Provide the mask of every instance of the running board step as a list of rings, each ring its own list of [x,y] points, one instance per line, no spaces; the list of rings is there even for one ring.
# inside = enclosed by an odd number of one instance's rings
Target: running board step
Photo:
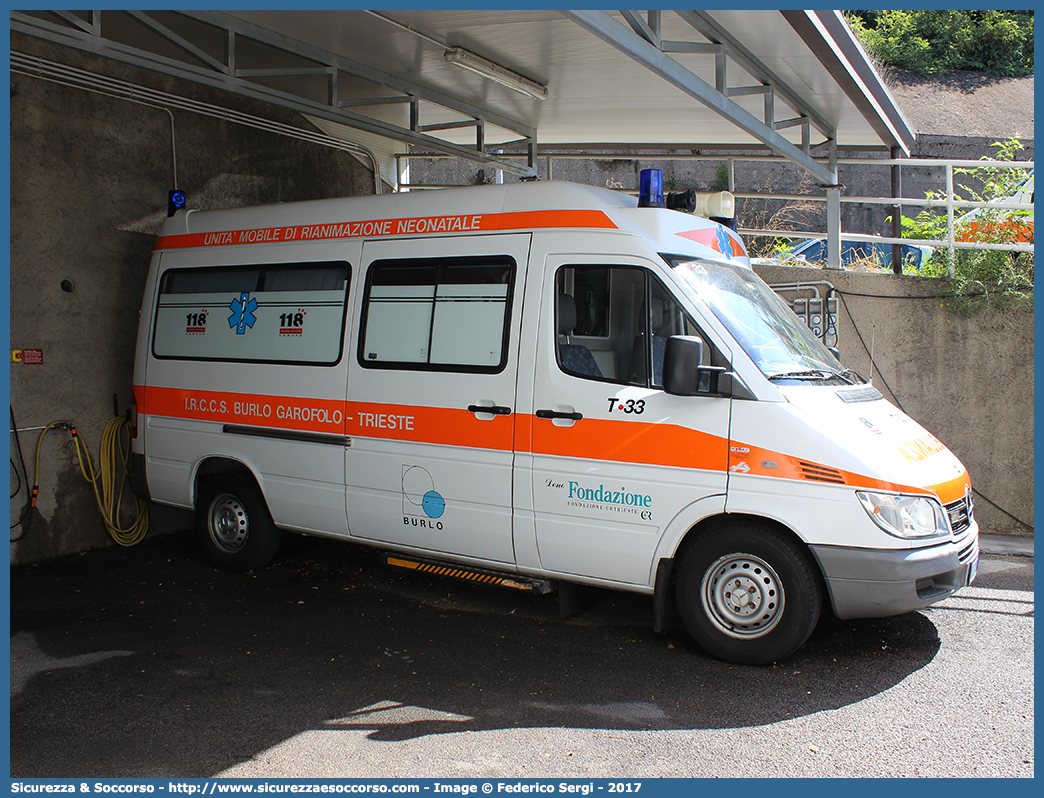
[[[386,555],[384,559],[387,565],[400,568],[482,584],[513,589],[540,595],[553,592],[555,588],[551,581],[512,574],[500,573],[494,571],[462,566],[458,564],[391,555]]]

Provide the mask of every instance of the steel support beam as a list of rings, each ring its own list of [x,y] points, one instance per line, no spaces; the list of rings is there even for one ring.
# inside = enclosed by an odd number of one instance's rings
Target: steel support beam
[[[344,72],[385,87],[390,88],[467,116],[484,119],[489,123],[528,137],[536,134],[535,128],[486,108],[475,105],[360,62],[305,43],[218,11],[195,10],[178,12],[187,16],[245,37],[326,65],[334,66]]]
[[[67,11],[56,10],[51,12],[58,16],[74,27],[81,29],[89,33],[97,33],[97,24],[98,12],[92,11],[87,12],[89,18],[88,21],[84,21],[71,12]]]
[[[227,91],[355,129],[492,166],[523,177],[536,175],[536,129],[517,121],[341,56],[322,50],[216,11],[192,11],[178,12],[223,30],[226,34],[225,50],[227,63],[223,64],[208,56],[172,31],[161,31],[162,25],[154,20],[143,21],[141,11],[132,14],[138,21],[194,57],[203,65],[198,66],[105,39],[95,11],[93,25],[89,31],[81,20],[72,28],[13,11],[10,15],[11,30],[221,90]],[[343,109],[333,96],[324,104],[255,83],[238,76],[235,61],[235,40],[238,35],[293,53],[322,65],[327,70],[339,70],[405,94],[415,113],[420,99],[474,119],[480,131],[486,122],[518,134],[527,142],[530,155],[525,165],[493,156],[483,151],[481,134],[476,148],[456,144],[422,133],[414,118],[409,129]]]
[[[208,53],[156,21],[143,12],[129,10],[125,12],[132,17],[140,24],[149,29],[193,58],[216,71],[225,71],[225,64],[218,60],[211,57]],[[100,30],[94,34],[101,38]]]
[[[722,116],[782,156],[802,167],[825,185],[834,186],[837,182],[836,169],[832,171],[811,157],[767,125],[626,26],[604,12],[587,10],[568,10],[561,13],[589,32],[601,39],[680,90]]]
[[[789,89],[784,81],[765,66],[763,62],[747,49],[733,36],[710,17],[705,11],[677,10],[677,15],[710,41],[724,46],[729,57],[748,74],[765,84],[771,86],[776,97],[804,117],[827,139],[836,139],[836,129],[820,114]],[[766,119],[766,124],[771,124],[773,119]]]
[[[908,156],[917,137],[892,99],[838,11],[832,10],[784,10],[779,12],[826,68],[871,125],[881,140],[889,146],[898,146]]]

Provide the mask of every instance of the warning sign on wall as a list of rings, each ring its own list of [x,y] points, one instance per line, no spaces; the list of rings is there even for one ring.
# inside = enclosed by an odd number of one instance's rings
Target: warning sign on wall
[[[22,350],[11,350],[11,362],[16,363],[20,363],[32,365],[39,365],[43,364],[43,349],[24,349]]]

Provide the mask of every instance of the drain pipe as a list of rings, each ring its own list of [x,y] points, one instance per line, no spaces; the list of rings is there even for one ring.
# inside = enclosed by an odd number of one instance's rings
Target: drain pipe
[[[177,161],[176,148],[175,125],[175,120],[172,111],[168,108],[164,107],[163,109],[169,114],[171,122],[171,135],[172,157],[173,181],[173,189],[178,190],[177,179]]]
[[[231,122],[259,130],[363,156],[369,160],[374,176],[374,194],[382,194],[382,183],[379,164],[375,155],[369,149],[357,144],[230,109],[148,88],[36,57],[12,51],[10,55],[11,73],[39,79],[76,89],[83,90],[165,111],[171,115],[173,148],[173,108]],[[174,152],[175,187],[177,165]]]

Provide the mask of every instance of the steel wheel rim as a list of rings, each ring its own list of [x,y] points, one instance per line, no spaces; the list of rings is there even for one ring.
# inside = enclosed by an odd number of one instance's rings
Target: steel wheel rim
[[[784,595],[782,584],[774,570],[761,558],[742,553],[732,553],[719,558],[704,574],[701,590],[703,605],[706,615],[720,631],[732,637],[742,639],[755,639],[768,634],[783,617]]]
[[[211,503],[208,515],[208,528],[211,539],[217,548],[226,553],[236,553],[242,549],[246,542],[249,531],[249,523],[246,510],[241,501],[234,495],[226,493],[216,497]]]

